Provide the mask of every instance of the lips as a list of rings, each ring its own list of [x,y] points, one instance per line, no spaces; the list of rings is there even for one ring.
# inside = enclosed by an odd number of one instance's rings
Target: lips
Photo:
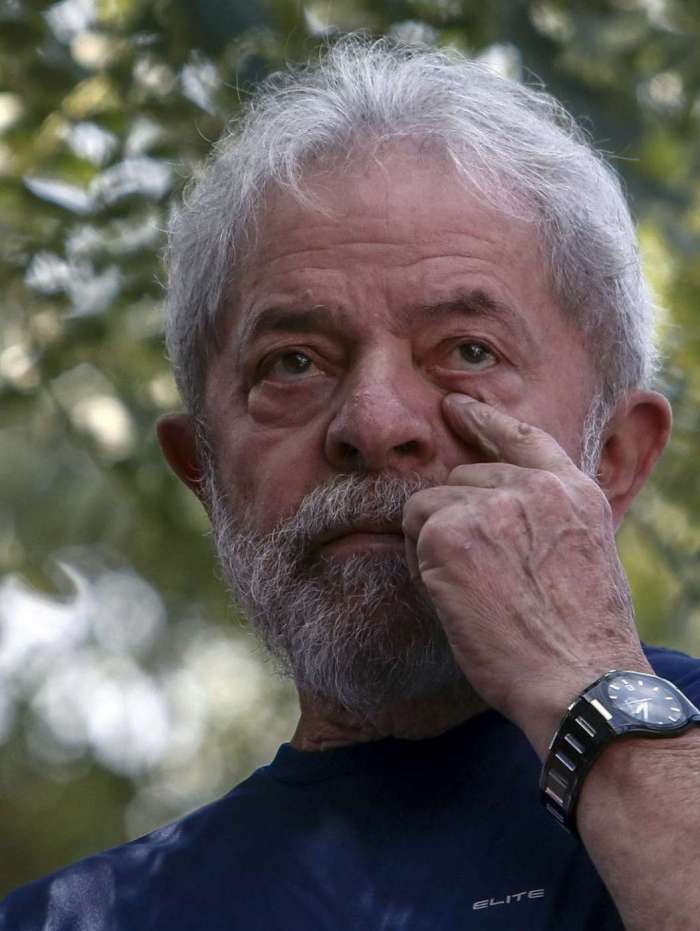
[[[344,527],[335,529],[324,534],[320,537],[319,544],[322,546],[345,537],[357,534],[362,534],[382,536],[404,536],[400,525],[388,523],[377,523],[361,522]]]

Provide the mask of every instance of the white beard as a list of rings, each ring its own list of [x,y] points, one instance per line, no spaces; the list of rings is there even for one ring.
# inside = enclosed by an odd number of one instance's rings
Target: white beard
[[[294,515],[264,535],[255,530],[247,513],[235,513],[218,486],[210,466],[208,488],[212,522],[219,559],[234,598],[283,674],[291,676],[299,689],[338,703],[344,708],[368,715],[396,702],[438,692],[463,680],[434,608],[422,590],[412,582],[405,557],[398,552],[360,554],[340,559],[318,553],[320,536],[360,521],[400,524],[403,507],[412,493],[434,484],[418,478],[408,479],[395,476],[341,475],[312,491],[303,499]]]

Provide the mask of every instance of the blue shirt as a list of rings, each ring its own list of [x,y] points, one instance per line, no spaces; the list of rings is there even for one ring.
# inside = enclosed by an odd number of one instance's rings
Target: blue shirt
[[[312,931],[543,931],[547,929],[618,931],[623,928],[614,905],[580,842],[562,830],[542,808],[538,794],[539,760],[520,731],[497,713],[488,711],[437,737],[418,741],[390,739],[308,754],[283,744],[272,763],[260,769],[222,799],[140,839],[86,859],[14,892],[0,907],[0,931]],[[646,649],[656,673],[675,682],[695,703],[700,703],[700,661],[669,650]]]

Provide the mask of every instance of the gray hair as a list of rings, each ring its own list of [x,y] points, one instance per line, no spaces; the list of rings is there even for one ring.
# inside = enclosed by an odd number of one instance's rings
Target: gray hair
[[[167,347],[184,404],[192,414],[201,415],[208,352],[215,341],[215,323],[233,288],[237,268],[254,239],[255,223],[267,191],[278,186],[305,202],[304,174],[312,164],[357,155],[361,149],[407,139],[426,145],[450,159],[464,179],[502,209],[534,219],[554,297],[585,336],[599,384],[593,407],[596,432],[625,392],[651,384],[658,362],[653,333],[653,306],[641,269],[634,227],[618,178],[563,107],[547,93],[503,78],[455,51],[349,36],[338,41],[317,64],[269,76],[221,141],[187,193],[182,208],[174,213],[170,230]]]

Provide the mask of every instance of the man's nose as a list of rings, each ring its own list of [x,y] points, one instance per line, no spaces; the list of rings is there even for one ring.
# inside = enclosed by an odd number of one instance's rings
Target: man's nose
[[[414,372],[405,369],[393,370],[386,359],[379,359],[375,364],[366,366],[350,380],[339,408],[329,426],[326,437],[326,457],[335,468],[345,471],[355,470],[378,471],[389,469],[406,472],[427,464],[434,458],[434,420],[439,414],[438,398],[433,398],[429,385]]]

